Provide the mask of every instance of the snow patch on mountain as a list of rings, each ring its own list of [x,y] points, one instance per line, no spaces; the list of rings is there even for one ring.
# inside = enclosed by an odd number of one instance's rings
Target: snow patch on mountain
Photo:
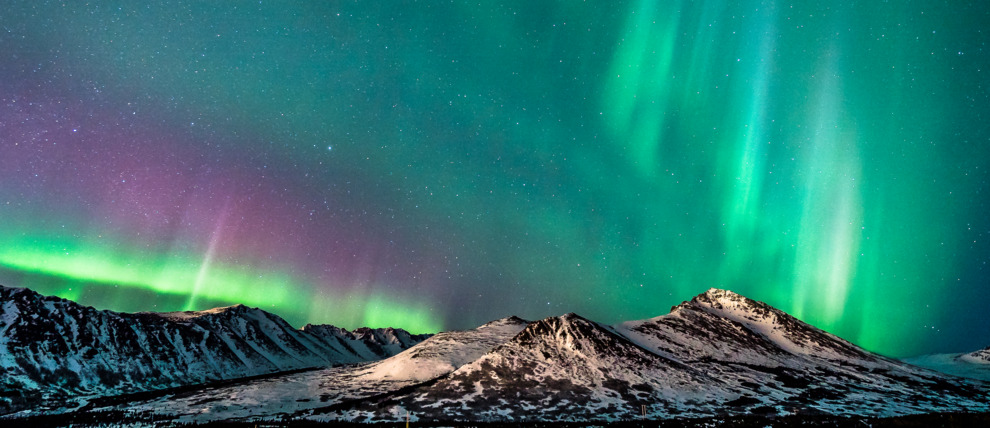
[[[421,382],[437,378],[479,358],[496,346],[505,342],[525,328],[528,322],[517,317],[509,317],[490,322],[472,330],[443,332],[435,335],[413,347],[390,358],[370,364],[360,373],[362,378],[372,380],[384,380]]]
[[[971,354],[949,353],[951,354],[935,354],[913,357],[902,360],[909,364],[956,376],[986,381],[990,381],[990,365],[983,363],[973,363],[963,357]]]
[[[962,355],[958,358],[962,361],[973,364],[990,365],[990,348],[985,348],[985,349]]]
[[[201,311],[191,311],[169,312],[158,313],[154,312],[139,312],[139,313],[153,316],[157,316],[170,321],[179,322],[188,322],[194,319],[199,318],[204,316],[215,315],[231,312],[235,312],[244,310],[247,307],[241,304],[237,304],[225,307],[219,307]]]
[[[986,381],[990,381],[990,348],[986,348],[975,352],[960,354],[961,353],[924,355],[905,359],[903,360],[908,363],[957,376],[982,380]]]

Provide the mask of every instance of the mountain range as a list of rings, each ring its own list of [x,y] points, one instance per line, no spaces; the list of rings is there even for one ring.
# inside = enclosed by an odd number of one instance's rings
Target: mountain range
[[[417,421],[573,421],[800,415],[883,417],[915,414],[990,411],[990,383],[950,376],[872,353],[765,304],[725,290],[711,289],[674,307],[665,316],[607,326],[572,313],[530,322],[511,316],[469,330],[443,332],[427,338],[395,330],[361,330],[350,332],[328,326],[307,326],[297,331],[273,314],[240,306],[193,313],[121,314],[89,308],[22,289],[1,288],[0,365],[5,371],[3,391],[22,390],[30,393],[6,394],[8,412],[11,419],[40,414],[109,415],[116,421],[184,422],[282,420],[378,422],[406,419]],[[221,384],[203,382],[247,376],[255,377]]]
[[[99,310],[55,297],[44,296],[27,289],[0,286],[0,396],[0,414],[83,396],[105,396],[156,390],[296,370],[376,360],[393,355],[429,337],[411,334],[399,329],[358,329],[352,332],[331,326],[309,324],[299,331],[279,317],[259,309],[238,305],[196,312],[144,313],[130,314]]]

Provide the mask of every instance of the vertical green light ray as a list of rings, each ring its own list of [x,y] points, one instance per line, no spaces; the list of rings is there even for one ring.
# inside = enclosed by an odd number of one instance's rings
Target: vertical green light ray
[[[614,141],[624,147],[628,146],[628,156],[641,176],[650,177],[656,175],[666,118],[671,101],[671,68],[673,64],[678,34],[680,15],[679,1],[674,4],[662,4],[648,0],[641,0],[629,15],[623,32],[624,37],[611,62],[603,103],[607,108],[608,116],[604,118],[606,127],[611,131]]]
[[[689,28],[694,28],[693,38],[690,44],[690,54],[687,65],[678,70],[683,82],[682,93],[683,99],[695,101],[690,107],[697,108],[704,108],[711,107],[700,101],[708,97],[697,96],[702,92],[706,93],[711,89],[713,64],[717,61],[724,59],[719,53],[725,46],[720,45],[725,41],[721,28],[727,25],[722,21],[727,15],[727,3],[723,0],[704,0],[699,6],[690,8],[697,13],[697,19],[690,23]]]
[[[833,328],[841,318],[855,272],[863,220],[862,203],[860,194],[861,172],[856,133],[851,123],[843,118],[841,82],[838,77],[836,54],[832,50],[825,63],[818,71],[821,81],[817,89],[817,101],[810,113],[814,119],[809,122],[814,124],[806,140],[810,146],[803,155],[801,173],[804,177],[804,192],[796,253],[792,296],[794,303],[792,313],[799,317],[813,315],[823,328]]]
[[[770,94],[770,78],[772,73],[776,34],[773,14],[766,13],[755,17],[759,20],[755,26],[762,31],[754,31],[755,40],[745,45],[739,55],[747,57],[742,70],[734,81],[734,99],[744,105],[743,111],[748,112],[741,119],[741,125],[732,125],[744,129],[743,134],[726,160],[722,160],[734,174],[729,177],[733,182],[728,200],[723,205],[726,228],[726,248],[733,254],[724,265],[728,270],[723,276],[723,281],[731,283],[745,273],[748,263],[771,256],[774,251],[764,235],[771,228],[761,223],[767,222],[763,194],[766,178],[772,171],[767,168],[767,146],[771,143],[768,128],[770,120],[768,110],[771,105]],[[742,248],[750,249],[745,254],[741,253]]]
[[[198,307],[197,302],[199,295],[207,284],[207,279],[209,275],[211,267],[216,256],[217,248],[223,232],[226,218],[229,212],[229,206],[225,206],[217,221],[217,223],[211,235],[208,246],[196,275],[185,310],[194,310]]]

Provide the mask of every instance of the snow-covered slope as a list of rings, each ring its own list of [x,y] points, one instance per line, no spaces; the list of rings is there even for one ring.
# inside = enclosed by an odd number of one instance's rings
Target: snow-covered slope
[[[785,313],[762,302],[755,301],[730,291],[712,288],[673,309],[671,314],[662,318],[671,318],[679,316],[691,316],[687,313],[702,311],[716,318],[745,327],[746,331],[758,337],[758,342],[772,346],[789,354],[836,360],[849,360],[856,361],[874,358],[871,354],[844,340],[805,323]]]
[[[820,361],[843,362],[880,362],[889,360],[866,351],[842,339],[807,324],[777,309],[726,290],[712,289],[672,308],[669,314],[646,320],[623,323],[615,327],[633,341],[655,352],[685,362],[709,359],[745,364],[758,364],[770,367],[775,367],[809,359]]]
[[[713,289],[673,308],[670,314],[651,319],[624,323],[613,327],[600,325],[573,314],[536,321],[508,342],[446,376],[402,394],[368,400],[346,410],[338,408],[311,417],[319,419],[379,420],[409,411],[423,420],[552,420],[629,419],[639,417],[645,405],[648,417],[700,416],[809,413],[814,414],[891,416],[916,413],[989,410],[987,385],[948,377],[873,354],[771,307],[727,291]]]
[[[479,358],[495,347],[509,340],[525,328],[528,322],[517,317],[509,317],[487,323],[473,330],[441,332],[393,357],[370,364],[360,372],[361,378],[369,380],[385,380],[421,382],[437,378]]]
[[[990,381],[990,348],[986,348],[975,352],[960,354],[961,353],[924,355],[905,359],[907,363],[957,376]]]
[[[906,363],[921,367],[956,376],[986,381],[990,381],[990,365],[986,364],[968,362],[960,358],[968,354],[953,353],[949,354],[935,354],[919,356],[903,359]]]
[[[10,411],[82,395],[114,395],[266,374],[290,370],[369,360],[368,356],[337,346],[323,337],[295,329],[279,317],[258,309],[238,305],[199,312],[151,313],[129,314],[98,310],[55,297],[47,297],[26,289],[0,286],[0,389],[0,414]],[[398,344],[392,348],[378,347],[387,353],[406,345]],[[392,335],[404,335],[410,340],[408,333],[392,331]]]
[[[962,355],[958,358],[961,360],[973,364],[990,365],[990,347],[984,349],[970,353]]]

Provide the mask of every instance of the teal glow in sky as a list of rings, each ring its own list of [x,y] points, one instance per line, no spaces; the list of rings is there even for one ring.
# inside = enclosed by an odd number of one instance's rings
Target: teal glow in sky
[[[512,314],[532,319],[572,312],[607,323],[652,317],[711,287],[727,288],[768,303],[872,350],[894,355],[973,350],[990,345],[990,318],[986,314],[990,228],[986,193],[990,153],[987,30],[990,8],[979,3],[952,7],[937,1],[876,2],[640,1],[623,2],[415,2],[404,5],[346,2],[74,4],[10,1],[0,21],[0,282],[118,310],[182,310],[245,302],[280,314],[296,326],[307,322],[402,327],[418,332],[466,328]]]

